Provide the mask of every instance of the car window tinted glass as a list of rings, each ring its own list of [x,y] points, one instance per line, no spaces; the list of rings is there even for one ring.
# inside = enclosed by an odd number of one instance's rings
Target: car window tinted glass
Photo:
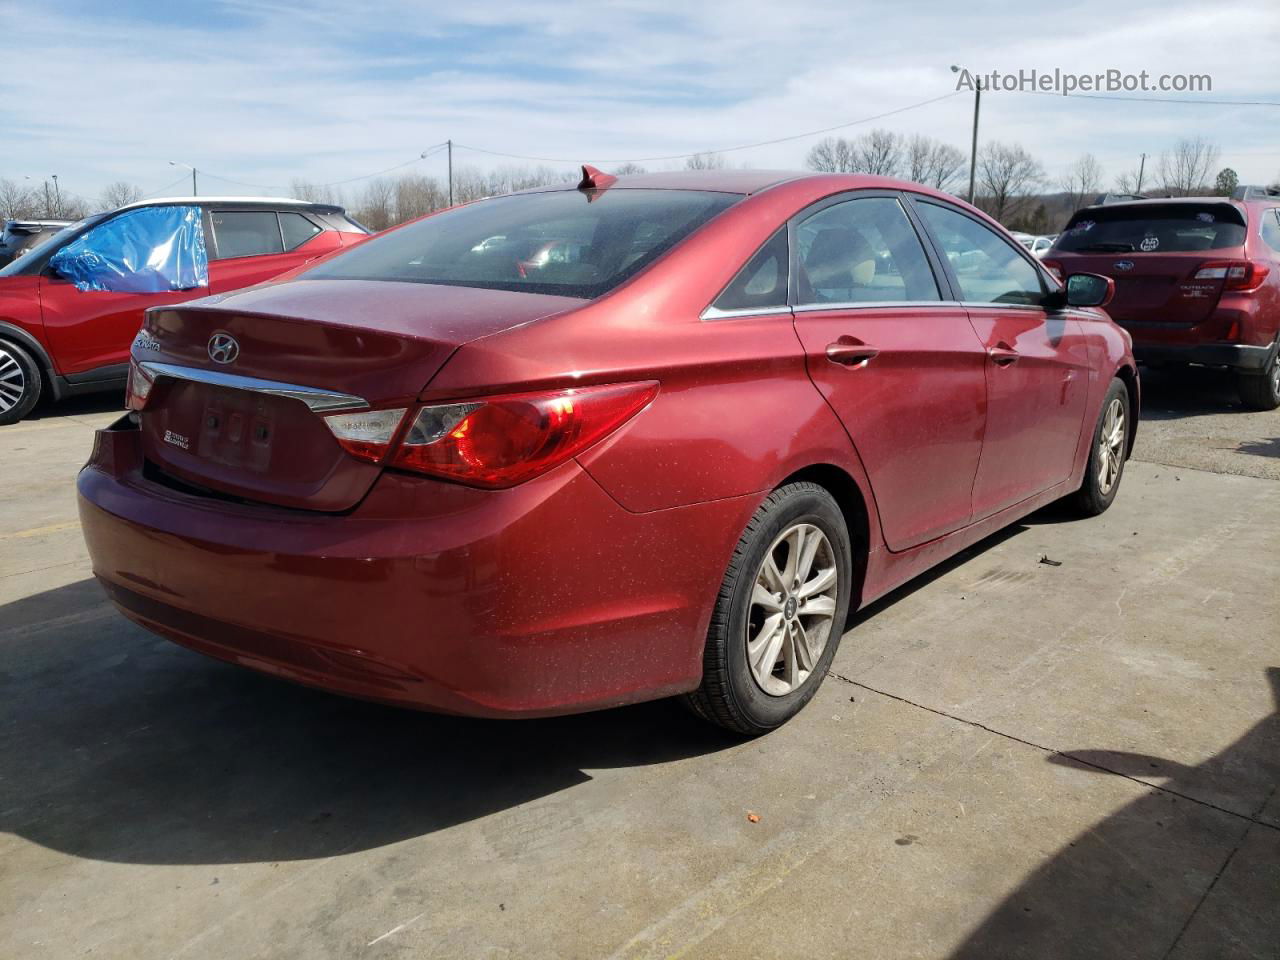
[[[210,214],[217,251],[219,259],[283,253],[283,248],[275,211],[214,211]]]
[[[1280,208],[1273,208],[1264,211],[1262,215],[1263,219],[1261,230],[1261,234],[1264,241],[1272,250],[1280,252]]]
[[[788,251],[787,232],[785,227],[775,233],[767,243],[753,256],[715,302],[714,307],[723,310],[759,309],[773,307],[785,307],[787,303],[788,273]]]
[[[284,241],[284,250],[289,251],[298,248],[320,232],[321,228],[301,214],[290,212],[279,212],[279,219]]]
[[[801,222],[796,230],[799,270],[797,276],[798,304],[940,300],[938,286],[918,237],[899,201],[889,197],[864,197],[826,207]]]
[[[987,226],[957,211],[931,203],[923,202],[918,205],[949,262],[959,284],[962,299],[971,302],[1009,304],[1040,304],[1045,292],[1039,270],[1025,259],[1011,243]]]
[[[629,278],[711,218],[742,198],[735,194],[675,190],[611,189],[592,193],[574,190],[511,195],[468,204],[377,236],[309,271],[304,277],[402,281],[490,288],[596,298]]]
[[[1131,253],[1193,252],[1238,247],[1245,242],[1245,229],[1243,217],[1239,210],[1229,203],[1180,203],[1119,205],[1079,211],[1074,215],[1056,244],[1056,249],[1067,252]]]

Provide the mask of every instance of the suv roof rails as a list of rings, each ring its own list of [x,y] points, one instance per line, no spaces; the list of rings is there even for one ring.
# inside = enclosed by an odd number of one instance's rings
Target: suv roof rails
[[[1259,199],[1280,199],[1280,185],[1265,186],[1259,185],[1239,185],[1231,195],[1232,199],[1245,201]]]
[[[1148,199],[1146,195],[1123,193],[1106,193],[1097,196],[1093,202],[1094,206]]]

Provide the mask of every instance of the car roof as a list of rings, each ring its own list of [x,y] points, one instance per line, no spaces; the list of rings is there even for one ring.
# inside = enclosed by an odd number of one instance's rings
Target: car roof
[[[292,198],[239,196],[207,196],[178,196],[157,198],[138,201],[117,208],[122,210],[155,205],[182,204],[195,205],[259,205],[276,207],[289,206],[307,209],[342,210],[339,205],[306,201]]]
[[[732,193],[747,195],[757,193],[780,184],[801,181],[830,181],[837,190],[878,188],[896,190],[909,189],[941,197],[948,196],[930,187],[894,178],[859,173],[834,173],[794,170],[715,169],[711,170],[680,170],[619,176],[604,189],[634,189],[689,190]],[[530,188],[519,193],[530,193],[578,189],[576,182]]]

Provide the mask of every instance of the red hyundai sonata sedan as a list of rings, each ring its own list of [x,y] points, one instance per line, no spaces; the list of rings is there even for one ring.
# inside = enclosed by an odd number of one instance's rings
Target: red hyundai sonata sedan
[[[150,312],[132,351],[128,415],[102,432],[78,482],[81,516],[96,575],[124,614],[153,631],[210,655],[332,691],[427,709],[484,716],[534,716],[579,711],[680,694],[705,718],[750,735],[777,727],[810,700],[832,661],[849,613],[1003,526],[1060,497],[1086,516],[1104,511],[1115,497],[1134,434],[1139,390],[1128,336],[1102,312],[1111,281],[1080,273],[1059,284],[995,222],[954,198],[917,185],[871,177],[723,171],[612,178],[586,167],[582,184],[499,197],[448,210],[387,233],[283,282]]]

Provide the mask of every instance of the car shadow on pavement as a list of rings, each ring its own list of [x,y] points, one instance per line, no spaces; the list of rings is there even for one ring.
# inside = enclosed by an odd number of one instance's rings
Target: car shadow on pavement
[[[951,960],[1129,958],[1274,958],[1280,939],[1280,811],[1274,804],[1280,784],[1280,667],[1266,670],[1274,709],[1224,750],[1194,767],[1152,756],[1101,749],[1080,749],[1051,754],[1049,762],[1094,775],[1154,780],[1162,789],[1150,789],[1062,847],[1021,883],[951,955]]]
[[[1237,447],[1237,452],[1258,456],[1280,458],[1280,436],[1262,440],[1241,442]]]
[[[455,718],[381,706],[306,689],[190,653],[127,622],[109,606],[95,580],[85,580],[0,607],[0,830],[78,857],[115,862],[157,864],[268,862],[325,857],[390,844],[502,811],[590,780],[591,769],[642,766],[728,749],[740,742],[689,715],[673,700],[579,716],[514,722]]]
[[[86,394],[71,397],[55,402],[45,396],[27,416],[25,420],[55,420],[60,418],[119,411],[122,415],[125,410],[125,396],[122,388],[110,391]]]
[[[1253,412],[1245,408],[1238,397],[1234,375],[1225,369],[1186,366],[1154,369],[1144,366],[1141,370],[1141,420],[1172,420],[1195,416]]]

